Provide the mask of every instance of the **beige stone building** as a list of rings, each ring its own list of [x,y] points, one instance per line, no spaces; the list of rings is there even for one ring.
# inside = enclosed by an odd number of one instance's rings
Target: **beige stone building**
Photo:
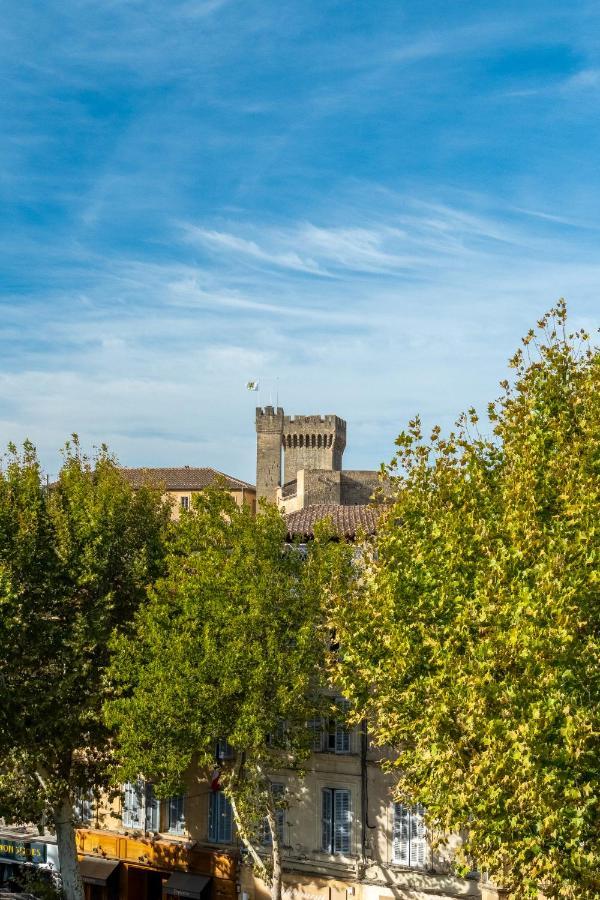
[[[189,509],[194,495],[211,485],[221,484],[228,490],[239,505],[245,504],[250,507],[252,512],[256,512],[256,489],[253,485],[209,467],[200,467],[184,466],[182,467],[142,468],[122,468],[121,472],[133,487],[137,488],[146,485],[162,488],[172,501],[173,511],[173,518],[177,519],[183,509]]]

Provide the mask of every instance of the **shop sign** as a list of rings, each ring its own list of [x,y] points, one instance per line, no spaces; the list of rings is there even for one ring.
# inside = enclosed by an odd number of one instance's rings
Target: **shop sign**
[[[0,859],[5,860],[22,863],[41,864],[45,863],[47,858],[47,844],[43,842],[29,841],[23,841],[7,838],[0,836]]]

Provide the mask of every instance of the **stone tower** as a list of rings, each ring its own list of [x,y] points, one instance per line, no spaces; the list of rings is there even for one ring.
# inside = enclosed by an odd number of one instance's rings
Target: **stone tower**
[[[314,415],[310,416],[284,416],[283,421],[282,440],[284,452],[284,476],[283,483],[287,484],[295,479],[298,471],[302,469],[320,469],[340,471],[342,467],[342,458],[346,443],[346,421],[334,415]]]
[[[257,458],[256,494],[257,500],[263,497],[272,502],[276,501],[277,488],[281,485],[281,463],[282,441],[284,422],[284,410],[279,407],[266,406],[265,408],[256,408]]]

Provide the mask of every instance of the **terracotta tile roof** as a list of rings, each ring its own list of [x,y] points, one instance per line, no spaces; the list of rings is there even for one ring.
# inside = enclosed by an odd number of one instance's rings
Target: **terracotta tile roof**
[[[356,536],[357,531],[361,530],[369,534],[375,534],[378,519],[381,513],[377,508],[365,505],[343,505],[331,504],[315,504],[285,515],[288,531],[288,541],[298,537],[308,539],[314,537],[314,526],[318,521],[328,518],[332,520],[334,528],[339,536],[351,539]]]
[[[213,484],[218,477],[223,478],[229,490],[255,490],[255,486],[209,467],[196,467],[185,466],[174,468],[121,468],[121,472],[134,488],[147,484],[165,486],[166,490],[201,490]]]

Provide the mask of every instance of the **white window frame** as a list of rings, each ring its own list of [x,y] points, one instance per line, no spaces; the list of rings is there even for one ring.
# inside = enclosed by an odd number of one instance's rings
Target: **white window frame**
[[[424,807],[420,804],[409,806],[395,801],[392,808],[392,864],[414,869],[426,869],[429,862],[429,848],[424,818],[425,812]]]
[[[180,508],[183,510],[189,510],[190,506],[190,499],[189,495],[184,495],[180,496]]]
[[[353,812],[352,793],[351,789],[343,787],[324,787],[321,791],[321,851],[333,855],[349,856],[352,852],[353,826],[354,822]]]

